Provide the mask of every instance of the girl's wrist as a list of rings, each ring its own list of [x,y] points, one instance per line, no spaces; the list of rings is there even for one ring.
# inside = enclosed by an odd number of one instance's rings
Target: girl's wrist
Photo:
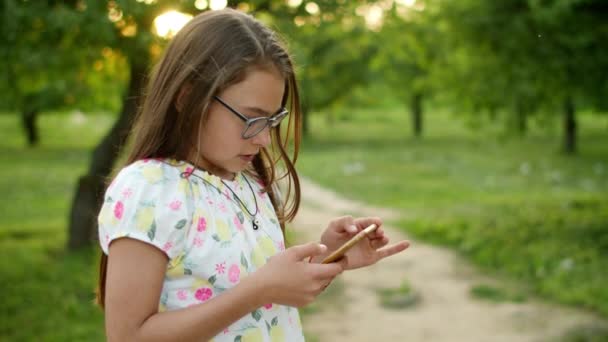
[[[242,280],[241,283],[244,287],[248,288],[252,295],[251,297],[255,304],[256,308],[263,306],[272,302],[271,296],[270,294],[271,292],[267,283],[266,277],[262,276],[259,272],[254,272],[247,277]]]

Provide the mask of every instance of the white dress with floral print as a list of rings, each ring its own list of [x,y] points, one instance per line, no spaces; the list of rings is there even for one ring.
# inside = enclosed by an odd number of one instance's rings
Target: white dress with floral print
[[[149,243],[163,251],[169,258],[159,305],[159,311],[179,309],[203,303],[236,285],[241,279],[264,265],[269,257],[284,249],[284,239],[269,197],[261,191],[262,187],[258,181],[244,173],[237,174],[235,180],[222,182],[220,178],[198,169],[194,169],[191,164],[169,160],[144,160],[133,163],[121,170],[107,190],[99,217],[99,236],[101,247],[107,255],[110,242],[123,236]],[[239,319],[215,337],[213,341],[304,341],[298,310],[291,307],[270,303]],[[260,228],[254,231],[250,216],[240,206],[226,185],[230,186],[251,212],[255,207],[254,199],[245,177],[251,185],[257,198],[259,212],[256,216]]]

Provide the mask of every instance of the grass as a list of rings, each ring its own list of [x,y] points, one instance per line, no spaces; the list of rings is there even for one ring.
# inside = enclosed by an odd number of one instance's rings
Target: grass
[[[579,154],[568,157],[560,152],[559,122],[543,121],[532,122],[528,136],[517,137],[506,134],[501,123],[487,121],[479,128],[472,130],[462,121],[439,111],[427,115],[425,136],[420,139],[411,138],[408,117],[399,111],[353,110],[341,120],[328,123],[319,116],[313,116],[310,124],[312,135],[306,140],[297,168],[306,176],[349,197],[375,205],[394,208],[402,213],[403,219],[396,223],[405,231],[427,241],[453,247],[489,273],[522,282],[536,294],[554,301],[590,309],[608,317],[608,213],[608,116],[580,115]]]
[[[91,149],[112,123],[112,117],[105,115],[91,115],[82,123],[78,116],[62,115],[45,115],[40,118],[41,134],[41,145],[36,148],[27,148],[16,115],[1,114],[0,119],[0,128],[3,138],[0,144],[0,185],[3,195],[0,199],[0,248],[5,255],[0,260],[0,290],[3,308],[0,312],[0,337],[12,341],[104,341],[102,313],[93,303],[96,274],[97,251],[92,249],[69,253],[64,250],[66,239],[68,212],[78,177],[85,172]]]
[[[379,297],[380,305],[386,308],[391,309],[402,309],[409,308],[417,304],[420,299],[418,294],[412,289],[408,282],[404,281],[398,288],[383,288],[376,290]]]

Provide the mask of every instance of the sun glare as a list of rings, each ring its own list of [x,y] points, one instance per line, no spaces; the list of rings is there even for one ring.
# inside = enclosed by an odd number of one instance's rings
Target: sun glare
[[[176,11],[169,11],[155,18],[154,25],[157,35],[164,38],[170,38],[174,36],[193,16],[187,14]]]

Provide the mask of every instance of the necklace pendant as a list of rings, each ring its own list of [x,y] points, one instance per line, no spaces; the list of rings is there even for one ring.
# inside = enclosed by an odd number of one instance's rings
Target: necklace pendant
[[[258,226],[257,220],[253,220],[252,222],[253,228],[254,230],[258,230],[259,228],[259,224]]]

